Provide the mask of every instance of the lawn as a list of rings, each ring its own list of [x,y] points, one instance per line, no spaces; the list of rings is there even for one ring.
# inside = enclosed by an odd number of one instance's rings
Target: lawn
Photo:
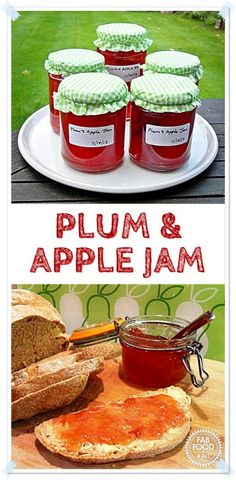
[[[205,72],[204,76],[200,83],[201,93],[201,98],[224,98],[224,32],[205,25],[197,20],[191,20],[180,15],[157,12],[99,12],[95,11],[89,12],[39,12],[21,12],[20,18],[12,24],[12,129],[18,129],[30,114],[48,102],[48,93],[47,74],[44,68],[44,61],[49,52],[65,48],[85,48],[94,49],[93,41],[96,37],[96,28],[99,24],[113,22],[131,22],[141,24],[147,28],[149,37],[154,40],[149,52],[170,49],[182,50],[199,56],[203,65]]]

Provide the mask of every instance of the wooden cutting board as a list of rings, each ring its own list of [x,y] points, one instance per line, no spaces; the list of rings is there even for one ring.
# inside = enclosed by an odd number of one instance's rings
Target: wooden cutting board
[[[16,464],[16,468],[23,469],[95,469],[184,469],[197,468],[188,459],[184,451],[184,443],[173,450],[150,459],[125,461],[95,466],[85,465],[71,462],[51,453],[44,448],[36,438],[34,432],[34,427],[41,422],[54,416],[58,416],[69,411],[75,411],[86,407],[91,401],[95,404],[122,399],[142,391],[136,387],[126,384],[123,378],[120,357],[110,360],[106,360],[104,370],[92,380],[89,380],[87,387],[80,398],[68,407],[46,414],[38,415],[27,421],[16,422],[13,426],[12,433],[12,459]],[[199,389],[192,386],[187,378],[179,385],[191,396],[192,426],[191,432],[200,429],[209,429],[213,431],[220,437],[222,443],[222,453],[224,450],[224,363],[205,359],[205,366],[210,376],[204,387]],[[215,468],[215,464],[207,468]],[[220,458],[224,458],[223,452]]]

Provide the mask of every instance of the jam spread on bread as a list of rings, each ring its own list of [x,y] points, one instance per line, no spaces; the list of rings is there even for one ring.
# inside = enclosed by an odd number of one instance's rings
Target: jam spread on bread
[[[115,402],[102,406],[91,407],[83,411],[67,414],[51,420],[56,435],[59,441],[63,442],[64,447],[71,451],[78,449],[79,446],[87,442],[95,444],[106,444],[113,445],[117,444],[126,445],[136,440],[154,440],[160,437],[171,428],[181,427],[186,421],[186,417],[185,413],[174,398],[165,394],[159,394],[159,395],[143,397],[129,398],[123,401]]]

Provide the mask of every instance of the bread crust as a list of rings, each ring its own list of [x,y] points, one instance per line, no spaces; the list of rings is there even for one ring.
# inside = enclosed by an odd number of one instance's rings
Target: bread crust
[[[42,309],[42,311],[47,312],[49,316],[49,319],[51,319],[57,323],[62,333],[66,332],[65,331],[65,326],[61,316],[58,311],[54,308],[52,304],[41,296],[32,291],[21,289],[12,289],[12,306],[16,307],[17,306],[26,307],[28,306],[36,308]],[[15,316],[22,314],[24,314],[24,309],[22,308],[17,310],[13,309],[13,316],[15,311],[16,312]],[[28,309],[25,310],[27,315]],[[13,317],[13,321],[15,320]]]
[[[23,320],[26,320],[32,318],[41,318],[53,323],[57,329],[57,334],[65,333],[65,326],[60,317],[59,312],[57,314],[53,311],[46,305],[35,305],[37,306],[31,305],[14,305],[12,308],[12,323]]]
[[[39,441],[50,451],[66,458],[72,461],[87,464],[94,464],[107,463],[124,460],[152,457],[162,453],[173,449],[182,442],[189,432],[191,423],[191,417],[189,407],[191,400],[180,387],[169,387],[161,390],[146,392],[139,395],[134,395],[133,397],[151,396],[161,394],[166,394],[171,396],[176,399],[181,407],[185,411],[186,420],[185,424],[177,428],[172,428],[161,437],[155,440],[136,440],[127,445],[116,445],[85,443],[81,446],[77,452],[73,452],[67,451],[60,440],[56,438],[53,429],[53,424],[51,420],[42,423],[35,428],[35,433]]]
[[[58,369],[68,367],[72,365],[80,359],[79,355],[77,354],[66,355],[67,352],[62,356],[61,352],[59,355],[57,354],[44,359],[25,368],[12,373],[12,386],[14,387],[19,385],[25,382],[29,382],[35,378],[46,374],[51,373]]]
[[[69,405],[73,401],[80,395],[86,386],[89,374],[82,375],[77,375],[67,380],[55,383],[45,388],[16,400],[12,404],[12,422],[19,420],[28,419],[39,413],[45,412]]]

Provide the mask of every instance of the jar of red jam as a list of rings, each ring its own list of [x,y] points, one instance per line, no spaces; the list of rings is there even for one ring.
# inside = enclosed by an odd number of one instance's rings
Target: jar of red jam
[[[126,117],[126,107],[129,101],[130,97],[126,83],[120,78],[103,73],[82,73],[68,77],[61,82],[57,94],[54,95],[54,105],[60,112],[60,116],[61,152],[64,159],[69,165],[81,171],[92,173],[95,172],[103,172],[117,167],[121,164],[124,154],[125,121]]]
[[[87,72],[106,72],[104,57],[97,52],[85,49],[66,49],[50,53],[45,63],[45,67],[48,72],[49,86],[49,95],[50,117],[51,126],[55,133],[59,133],[59,111],[54,107],[53,98],[54,93],[56,93],[61,82],[64,78],[72,74]]]
[[[168,171],[176,169],[180,167],[189,159],[191,152],[191,143],[195,117],[196,107],[200,105],[199,96],[199,88],[193,81],[186,77],[168,74],[156,74],[146,75],[132,81],[131,86],[131,113],[130,136],[130,146],[129,151],[132,161],[144,168],[157,171]]]
[[[103,54],[108,72],[121,78],[126,82],[129,89],[130,87],[131,80],[138,77],[143,73],[140,67],[145,61],[147,50],[153,41],[147,38],[147,30],[142,26],[130,23],[113,23],[111,24],[100,25],[97,29],[97,40],[93,43],[97,46],[97,51]],[[129,108],[128,106],[127,115],[129,118]]]
[[[173,51],[161,51],[152,53],[147,55],[143,69],[144,74],[157,73],[166,73],[188,77],[197,84],[201,78],[203,74],[203,68],[200,62],[199,57],[188,53],[177,51],[171,50]]]
[[[119,336],[122,349],[123,372],[126,379],[130,382],[144,387],[157,388],[165,387],[176,384],[182,381],[186,375],[190,375],[193,385],[199,387],[203,385],[209,376],[204,369],[201,353],[202,345],[196,341],[196,332],[177,340],[171,339],[177,332],[189,323],[185,320],[174,317],[157,315],[151,316],[147,315],[133,318],[127,318],[119,327]],[[190,363],[190,358],[192,354],[197,356],[200,380],[198,381],[192,369]]]

